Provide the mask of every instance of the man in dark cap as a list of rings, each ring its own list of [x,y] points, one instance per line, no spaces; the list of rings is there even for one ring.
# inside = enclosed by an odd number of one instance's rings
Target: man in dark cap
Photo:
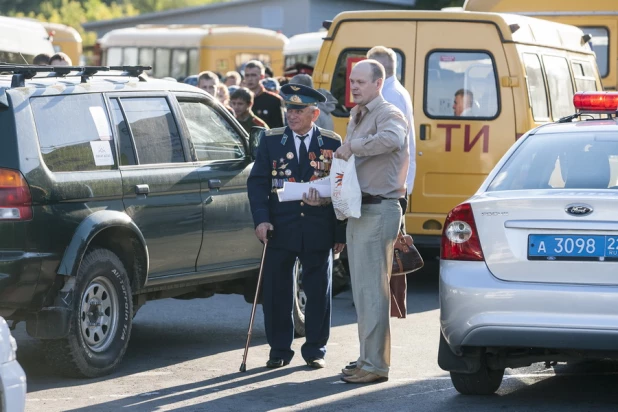
[[[328,176],[334,151],[341,146],[341,138],[333,132],[321,129],[313,124],[320,114],[316,104],[325,100],[324,96],[312,88],[301,85],[287,84],[280,89],[286,105],[288,126],[265,131],[260,140],[256,160],[248,180],[248,193],[257,236],[267,247],[263,269],[263,284],[262,293],[266,335],[271,348],[267,368],[277,368],[289,364],[294,354],[291,346],[294,336],[293,304],[294,300],[294,267],[297,257],[302,265],[302,285],[307,298],[305,313],[306,325],[306,341],[300,350],[309,368],[323,368],[330,328],[332,252],[340,253],[345,245],[345,225],[337,220],[329,198],[321,198],[315,189],[311,189],[298,201],[279,202],[276,190],[282,187],[284,182],[309,182],[315,179]],[[268,230],[273,230],[273,237],[267,240]]]

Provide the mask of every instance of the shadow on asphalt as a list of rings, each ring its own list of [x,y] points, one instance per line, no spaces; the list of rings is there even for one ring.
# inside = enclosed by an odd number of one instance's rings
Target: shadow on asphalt
[[[45,361],[42,343],[27,336],[23,322],[13,333],[18,343],[18,360],[24,369],[28,379],[28,392],[32,393],[50,388],[78,386],[148,371],[208,356],[244,348],[251,309],[251,305],[246,303],[242,296],[216,296],[210,299],[180,300],[171,299],[149,302],[140,310],[134,320],[129,346],[124,358],[116,372],[108,376],[95,379],[73,379],[60,377]],[[438,287],[437,274],[424,269],[408,276],[408,314],[433,310],[438,307],[437,293]],[[356,313],[352,303],[352,292],[347,290],[333,299],[332,327],[356,323]],[[258,308],[251,346],[266,345],[261,308]],[[224,304],[214,300],[225,299]]]
[[[408,410],[429,411],[490,411],[501,410],[524,411],[616,411],[618,396],[614,390],[618,382],[618,369],[615,364],[599,363],[581,365],[558,366],[555,371],[559,374],[531,384],[524,378],[506,378],[497,394],[488,396],[464,396],[457,393],[448,379],[432,379],[407,382],[395,386],[382,384],[365,386],[338,384],[338,376],[303,381],[301,385],[294,383],[262,386],[258,388],[246,390],[248,386],[259,384],[306,370],[303,366],[273,371],[256,370],[243,374],[238,373],[194,383],[165,389],[152,393],[144,393],[71,411],[111,411],[126,408],[136,411],[150,411],[218,392],[240,388],[244,390],[198,404],[174,407],[173,411],[241,411],[248,410],[257,412],[290,407],[311,411],[369,411],[404,410],[401,405],[410,405]]]

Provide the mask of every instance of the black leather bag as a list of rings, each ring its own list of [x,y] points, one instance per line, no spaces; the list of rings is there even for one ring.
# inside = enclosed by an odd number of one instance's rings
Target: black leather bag
[[[414,245],[412,237],[400,231],[394,245],[394,255],[391,276],[404,275],[421,269],[424,265],[423,259]]]

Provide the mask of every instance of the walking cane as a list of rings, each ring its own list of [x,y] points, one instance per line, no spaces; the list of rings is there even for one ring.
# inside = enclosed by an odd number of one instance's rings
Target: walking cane
[[[251,337],[254,320],[261,283],[262,279],[263,269],[265,257],[267,246],[267,242],[265,242],[263,249],[262,257],[259,272],[254,300],[251,314],[246,343],[242,362],[239,371],[242,372],[246,372],[246,363]],[[267,233],[267,239],[270,239],[272,236],[272,232],[270,229]]]

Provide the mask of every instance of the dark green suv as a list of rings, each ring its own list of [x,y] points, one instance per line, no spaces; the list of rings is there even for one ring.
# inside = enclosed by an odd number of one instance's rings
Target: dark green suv
[[[17,321],[25,320],[28,335],[42,339],[50,362],[62,372],[72,375],[92,377],[109,373],[118,365],[128,345],[134,313],[148,300],[172,297],[188,298],[209,297],[216,293],[241,293],[252,303],[262,247],[255,237],[245,185],[253,160],[248,136],[226,109],[205,93],[193,86],[161,80],[147,80],[140,75],[144,67],[113,68],[8,66],[0,67],[0,113],[0,133],[2,144],[0,155],[0,316]]]

